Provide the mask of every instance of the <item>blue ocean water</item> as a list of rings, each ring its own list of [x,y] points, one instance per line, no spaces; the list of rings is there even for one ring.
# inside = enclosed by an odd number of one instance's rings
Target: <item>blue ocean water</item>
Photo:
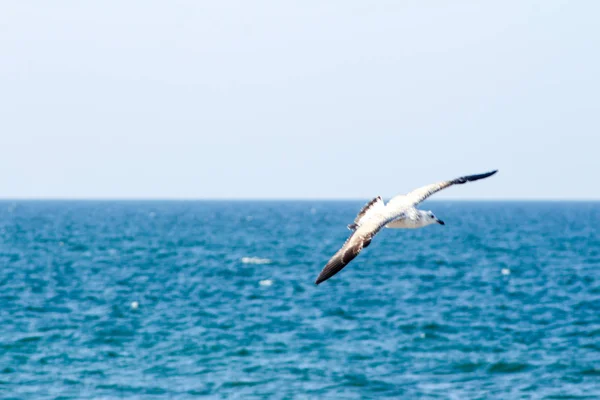
[[[430,202],[423,205],[447,223],[418,230],[383,230],[347,268],[318,287],[313,283],[321,268],[348,236],[347,226],[364,202],[122,202],[0,201],[0,397],[20,399],[168,399],[205,398],[272,399],[449,398],[453,399],[600,398],[600,203],[516,202]]]

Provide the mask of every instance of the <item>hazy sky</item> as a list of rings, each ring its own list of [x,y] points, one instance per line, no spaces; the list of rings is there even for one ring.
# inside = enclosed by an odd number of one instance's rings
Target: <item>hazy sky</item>
[[[376,195],[391,196],[434,181],[499,168],[499,174],[488,180],[447,190],[435,198],[505,198],[600,199],[600,1],[423,2],[419,1],[105,1],[1,2],[0,13],[0,198],[370,198]]]

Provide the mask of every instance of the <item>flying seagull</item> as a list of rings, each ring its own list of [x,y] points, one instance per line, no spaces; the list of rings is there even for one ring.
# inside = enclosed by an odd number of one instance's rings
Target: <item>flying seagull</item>
[[[338,273],[365,248],[370,244],[372,239],[383,227],[392,228],[419,228],[434,224],[446,225],[430,211],[419,210],[415,207],[430,196],[439,191],[456,184],[461,184],[486,178],[495,174],[497,170],[490,172],[462,177],[452,180],[435,183],[417,189],[407,194],[394,197],[385,205],[380,195],[373,199],[362,208],[355,219],[348,227],[353,232],[341,248],[329,261],[319,275],[316,281],[317,285]]]

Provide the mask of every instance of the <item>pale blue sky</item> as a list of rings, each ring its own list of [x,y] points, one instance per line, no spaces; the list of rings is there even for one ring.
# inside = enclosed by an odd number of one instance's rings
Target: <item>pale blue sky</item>
[[[0,198],[370,198],[376,195],[391,196],[433,181],[499,168],[501,173],[488,180],[447,190],[435,198],[600,199],[600,23],[600,1],[528,1],[478,2],[366,1],[105,1],[1,2],[0,13]]]

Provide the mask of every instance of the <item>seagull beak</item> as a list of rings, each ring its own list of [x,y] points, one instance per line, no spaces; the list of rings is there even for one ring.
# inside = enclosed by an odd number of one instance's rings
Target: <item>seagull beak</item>
[[[437,220],[436,219],[437,223],[441,225],[445,225],[445,224],[442,220],[438,219]]]

